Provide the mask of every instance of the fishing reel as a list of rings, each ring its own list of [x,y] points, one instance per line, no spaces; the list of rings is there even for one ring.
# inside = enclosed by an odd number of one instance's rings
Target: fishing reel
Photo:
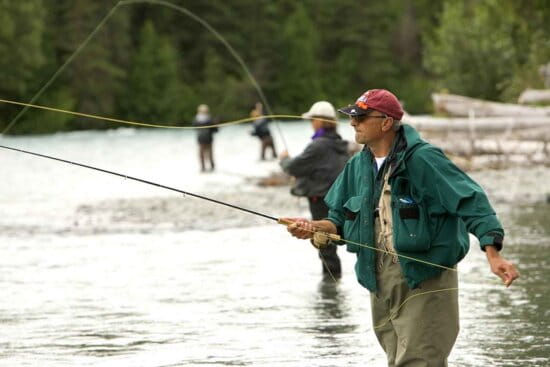
[[[340,241],[341,239],[340,235],[330,233],[320,232],[315,232],[312,239],[311,240],[312,245],[316,248],[319,249],[323,249],[333,244],[333,241]]]

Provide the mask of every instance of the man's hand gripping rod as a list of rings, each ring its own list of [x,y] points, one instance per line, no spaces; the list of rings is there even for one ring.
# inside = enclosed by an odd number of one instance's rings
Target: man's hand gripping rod
[[[312,245],[319,249],[326,247],[330,245],[330,241],[341,241],[341,236],[337,234],[330,233],[321,231],[313,231]],[[281,224],[288,226],[293,224],[296,222],[282,218],[278,218],[277,221],[280,225]]]

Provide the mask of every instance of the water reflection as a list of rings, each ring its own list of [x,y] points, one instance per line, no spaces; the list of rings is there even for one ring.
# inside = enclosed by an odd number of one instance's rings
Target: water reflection
[[[352,312],[346,292],[342,288],[341,281],[328,278],[323,278],[319,283],[317,289],[317,293],[313,299],[311,308],[314,315],[310,320],[311,324],[307,328],[306,332],[313,336],[313,344],[316,355],[316,357],[326,361],[334,358],[338,358],[346,353],[346,347],[349,343],[350,334],[354,334],[358,328],[357,320],[353,318]]]
[[[319,296],[314,306],[314,308],[319,314],[322,319],[331,320],[344,318],[347,316],[345,308],[343,306],[345,299],[339,288],[340,281],[329,278],[323,278],[318,285]],[[321,328],[319,331],[323,331],[329,333],[334,333],[338,331],[332,328],[326,329]]]
[[[546,235],[550,235],[550,227],[549,223],[550,203],[542,202],[538,202],[530,205],[519,205],[516,209],[511,211],[511,218],[513,225],[513,229],[528,236]]]
[[[550,327],[548,323],[550,316],[550,300],[547,281],[550,277],[550,262],[548,256],[550,245],[549,239],[550,229],[548,214],[550,209],[550,205],[542,202],[527,206],[519,206],[509,212],[509,216],[502,219],[508,222],[508,233],[506,247],[506,257],[511,259],[517,264],[522,277],[507,291],[501,290],[489,295],[487,307],[493,311],[495,329],[500,335],[495,338],[499,343],[494,343],[495,348],[486,354],[495,358],[495,353],[501,357],[499,365],[532,366],[545,366],[550,364]]]

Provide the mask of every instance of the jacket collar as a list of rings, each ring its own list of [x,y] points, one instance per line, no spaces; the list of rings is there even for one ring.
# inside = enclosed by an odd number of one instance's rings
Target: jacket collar
[[[409,125],[405,124],[400,127],[393,142],[392,148],[384,165],[390,165],[390,177],[391,177],[400,173],[406,169],[406,160],[419,148],[428,143],[423,140],[415,129]],[[374,161],[374,156],[365,144],[363,151],[369,158],[370,162]]]

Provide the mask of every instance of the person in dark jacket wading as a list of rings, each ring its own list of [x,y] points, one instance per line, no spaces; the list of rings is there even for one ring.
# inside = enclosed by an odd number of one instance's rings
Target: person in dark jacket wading
[[[271,149],[272,157],[274,160],[277,156],[274,141],[269,128],[270,119],[264,116],[263,106],[261,102],[257,102],[254,106],[250,113],[250,116],[255,118],[253,121],[253,129],[251,135],[259,138],[261,142],[261,147],[260,160],[266,160],[266,152],[268,148]]]
[[[357,143],[365,144],[365,149],[352,157],[325,197],[329,210],[328,219],[313,221],[301,218],[285,218],[290,233],[299,238],[313,238],[314,244],[323,248],[330,241],[320,232],[340,234],[347,243],[347,250],[357,254],[355,270],[359,283],[371,292],[371,307],[374,331],[387,356],[388,366],[402,367],[425,366],[447,366],[447,359],[455,342],[459,329],[457,264],[465,255],[469,248],[468,231],[476,236],[493,272],[508,286],[520,276],[515,266],[500,255],[504,236],[504,231],[482,188],[448,159],[440,149],[422,140],[414,128],[400,122],[404,112],[396,96],[387,90],[373,89],[360,96],[354,104],[338,110],[350,117]]]
[[[213,135],[218,131],[218,127],[205,127],[215,124],[210,114],[209,107],[204,104],[200,104],[197,109],[197,113],[193,122],[193,126],[203,127],[197,131],[197,139],[199,146],[199,157],[201,168],[201,172],[206,172],[206,161],[208,161],[210,165],[210,171],[214,171],[215,165],[213,155]]]
[[[290,158],[286,150],[280,154],[280,165],[286,173],[296,178],[295,184],[291,190],[292,194],[296,196],[307,197],[311,214],[313,220],[328,218],[328,208],[324,202],[324,198],[330,187],[343,168],[349,158],[347,141],[343,140],[336,131],[336,111],[331,103],[324,101],[320,101],[313,104],[308,112],[302,114],[302,118],[311,120],[311,124],[314,131],[312,141],[300,155]],[[335,244],[319,249],[319,256],[323,263],[323,276],[337,278],[341,276],[341,265]]]

